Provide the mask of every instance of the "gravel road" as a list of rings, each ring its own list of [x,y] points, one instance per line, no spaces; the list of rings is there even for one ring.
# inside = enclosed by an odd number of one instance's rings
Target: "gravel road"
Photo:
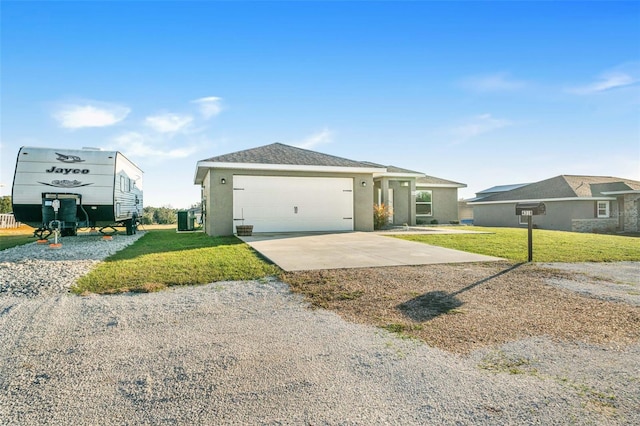
[[[136,236],[119,236],[111,242],[77,239],[77,253],[91,253],[89,260],[45,252],[40,259],[21,260],[17,251],[29,249],[17,248],[0,252],[0,284],[0,301],[0,424],[12,425],[245,424],[489,424],[640,424],[640,344],[615,351],[582,344],[553,342],[540,336],[460,357],[372,327],[348,323],[330,311],[308,309],[300,297],[291,293],[286,285],[274,279],[246,282],[222,282],[196,287],[173,288],[159,293],[77,297],[64,291],[78,275],[90,267],[117,244],[131,243]],[[19,291],[63,269],[73,269],[45,291]],[[34,278],[31,263],[38,260],[40,269],[64,261],[65,268],[55,266]]]
[[[606,300],[625,302],[640,307],[640,262],[616,262],[614,263],[548,263],[539,265],[547,268],[573,272],[572,279],[560,279],[550,280],[549,284],[565,288],[586,295]]]

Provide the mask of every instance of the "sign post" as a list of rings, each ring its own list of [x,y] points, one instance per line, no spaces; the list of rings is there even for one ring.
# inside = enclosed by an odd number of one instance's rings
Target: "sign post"
[[[520,203],[516,204],[516,215],[521,216],[527,217],[528,231],[528,262],[532,262],[533,258],[533,248],[532,235],[533,223],[532,219],[534,215],[546,215],[546,207],[544,203],[540,202],[541,203]]]

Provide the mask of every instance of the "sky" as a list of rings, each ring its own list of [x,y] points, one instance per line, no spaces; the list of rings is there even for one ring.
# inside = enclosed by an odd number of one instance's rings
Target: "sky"
[[[533,182],[563,174],[616,176],[640,181],[640,1],[501,2],[361,1],[216,2],[210,1],[116,1],[42,2],[1,0],[0,13],[0,195],[10,195],[17,153],[21,146],[64,148],[96,147],[121,151],[144,171],[144,202],[146,206],[184,208],[200,201],[200,190],[193,182],[197,162],[210,157],[279,142],[342,157],[401,167],[467,184],[458,195],[469,199],[477,192],[496,185]]]

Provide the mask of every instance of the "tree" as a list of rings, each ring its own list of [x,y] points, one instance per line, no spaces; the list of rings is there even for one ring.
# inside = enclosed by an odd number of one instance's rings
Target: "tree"
[[[4,196],[0,197],[0,214],[4,213],[8,213],[12,212],[12,201],[11,196]]]
[[[177,219],[176,214],[176,210],[172,208],[168,207],[159,207],[161,208],[156,208],[153,215],[155,223],[160,224],[172,224],[176,223]]]

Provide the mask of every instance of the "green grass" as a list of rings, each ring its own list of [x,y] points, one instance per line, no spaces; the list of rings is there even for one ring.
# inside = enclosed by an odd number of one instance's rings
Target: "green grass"
[[[565,232],[533,229],[533,261],[538,262],[603,262],[626,261],[640,261],[640,238],[609,235]],[[454,234],[432,235],[394,235],[392,237],[475,253],[499,257],[518,262],[523,262],[527,260],[527,229],[509,228],[458,227],[457,229],[489,232],[485,234]]]
[[[20,245],[22,245],[37,241],[33,234],[34,229],[25,225],[21,225],[20,227],[16,228],[6,228],[0,229],[0,250],[3,250]]]
[[[23,245],[32,242],[37,241],[33,235],[0,235],[0,250],[3,250],[20,245]]]
[[[280,273],[278,267],[270,264],[261,258],[247,245],[235,237],[210,237],[203,233],[191,233],[179,234],[172,230],[155,230],[149,232],[130,246],[108,258],[88,274],[80,278],[72,288],[73,292],[78,294],[91,293],[115,293],[129,291],[156,291],[169,286],[204,284],[219,281],[256,279]]]

